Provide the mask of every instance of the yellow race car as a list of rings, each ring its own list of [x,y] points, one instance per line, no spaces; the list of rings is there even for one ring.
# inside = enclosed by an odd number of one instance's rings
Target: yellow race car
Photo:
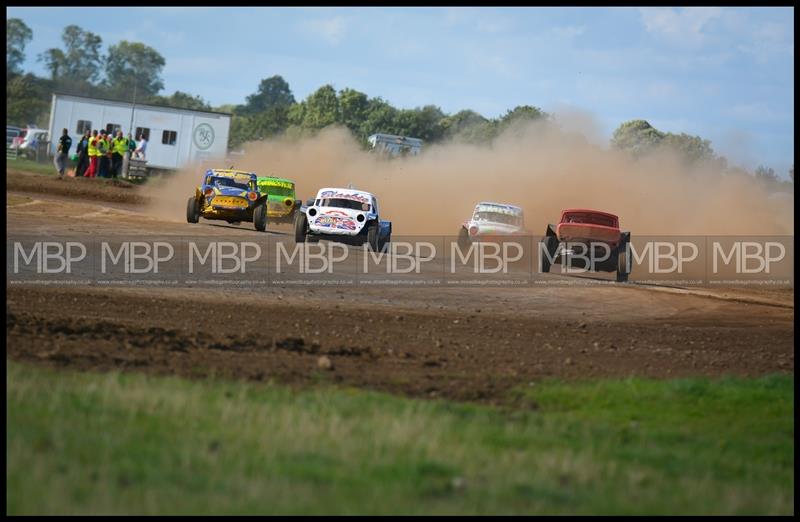
[[[187,205],[187,223],[197,223],[200,217],[211,220],[224,220],[235,225],[241,221],[253,222],[256,230],[265,232],[267,223],[267,193],[259,191],[257,183],[257,174],[249,172],[227,169],[209,169],[204,175],[202,184],[195,189],[195,195],[189,198]]]

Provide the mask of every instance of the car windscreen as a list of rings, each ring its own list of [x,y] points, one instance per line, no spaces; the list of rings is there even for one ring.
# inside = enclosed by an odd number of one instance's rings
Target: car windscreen
[[[487,211],[480,211],[475,213],[474,219],[477,221],[485,221],[495,223],[501,223],[516,226],[521,226],[521,217],[509,214]]]
[[[599,214],[585,213],[569,213],[564,216],[563,222],[567,223],[588,224],[605,226],[610,227],[616,227],[617,225],[616,220],[612,217]]]
[[[249,190],[249,183],[237,183],[233,178],[227,178],[221,177],[219,178],[213,178],[212,182],[215,186],[219,188],[226,187],[237,188],[243,190]]]
[[[365,211],[370,211],[370,204],[360,202],[355,200],[340,198],[325,198],[320,200],[319,206],[324,207],[328,207],[341,208]]]
[[[293,189],[290,188],[261,183],[258,184],[259,192],[268,194],[270,196],[287,196],[291,197],[293,194]]]

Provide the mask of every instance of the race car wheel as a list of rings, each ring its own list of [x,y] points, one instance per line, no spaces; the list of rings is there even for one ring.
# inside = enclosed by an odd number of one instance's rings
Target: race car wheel
[[[618,246],[617,261],[616,278],[616,282],[621,283],[628,281],[627,252],[627,243],[623,242]]]
[[[382,245],[380,244],[379,237],[379,227],[375,223],[369,225],[367,231],[367,241],[371,250],[375,252],[380,251]]]
[[[457,244],[459,248],[463,252],[469,249],[471,243],[468,232],[466,228],[462,227],[459,233]]]
[[[187,223],[198,223],[199,219],[199,210],[197,202],[194,197],[190,197],[187,203]]]
[[[540,252],[541,258],[541,273],[549,273],[551,266],[551,259],[554,255],[558,247],[558,242],[556,238],[548,235],[542,243],[544,247]]]
[[[298,212],[295,217],[295,239],[296,243],[302,243],[306,241],[306,237],[308,230],[308,226],[306,214],[303,212]]]
[[[383,251],[386,246],[391,243],[391,233],[382,238],[381,237],[378,241],[379,251]]]
[[[253,220],[254,226],[257,231],[265,231],[267,226],[267,210],[265,204],[261,203],[254,210],[253,216]]]

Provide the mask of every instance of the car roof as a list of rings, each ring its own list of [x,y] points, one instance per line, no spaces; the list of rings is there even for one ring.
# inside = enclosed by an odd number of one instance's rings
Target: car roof
[[[370,198],[375,196],[368,192],[355,189],[345,188],[325,187],[327,188],[322,188],[318,191],[317,196],[320,197],[323,193],[328,191],[336,193],[337,195],[352,196],[360,196]]]
[[[276,177],[278,176],[258,176],[258,178],[257,178],[259,182],[266,181],[276,181],[294,184],[294,181],[286,178]]]
[[[209,169],[206,171],[206,175],[210,174],[216,176],[225,177],[248,176],[248,177],[257,179],[257,175],[254,173],[246,171],[231,169]]]
[[[618,219],[618,216],[607,212],[590,209],[578,208],[572,208],[570,209],[566,209],[562,210],[562,215],[566,213],[586,213],[602,215],[608,217],[615,218],[613,219]]]
[[[492,206],[514,211],[522,212],[522,208],[518,206],[509,204],[492,202],[488,201],[483,201],[476,204],[476,208],[480,206]]]

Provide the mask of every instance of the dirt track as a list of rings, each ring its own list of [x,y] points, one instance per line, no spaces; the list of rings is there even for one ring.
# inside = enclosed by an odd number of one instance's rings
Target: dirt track
[[[326,379],[343,384],[419,396],[498,402],[506,401],[508,388],[547,377],[577,378],[638,375],[651,377],[750,375],[794,371],[793,331],[793,289],[709,289],[689,290],[628,285],[582,285],[515,288],[337,288],[333,287],[252,289],[53,287],[7,284],[7,358],[44,364],[95,370],[125,369],[199,377],[213,375],[301,384]],[[31,195],[34,178],[16,177],[13,190],[34,199],[7,207],[8,234],[58,235],[124,234],[246,236],[255,233],[249,228],[180,223],[180,208],[173,223],[142,215],[134,205],[110,205],[97,200],[138,202],[135,189],[108,187],[81,200],[66,201],[63,196],[86,197],[64,185],[59,198]],[[330,371],[317,368],[319,357],[326,356],[334,363]]]

